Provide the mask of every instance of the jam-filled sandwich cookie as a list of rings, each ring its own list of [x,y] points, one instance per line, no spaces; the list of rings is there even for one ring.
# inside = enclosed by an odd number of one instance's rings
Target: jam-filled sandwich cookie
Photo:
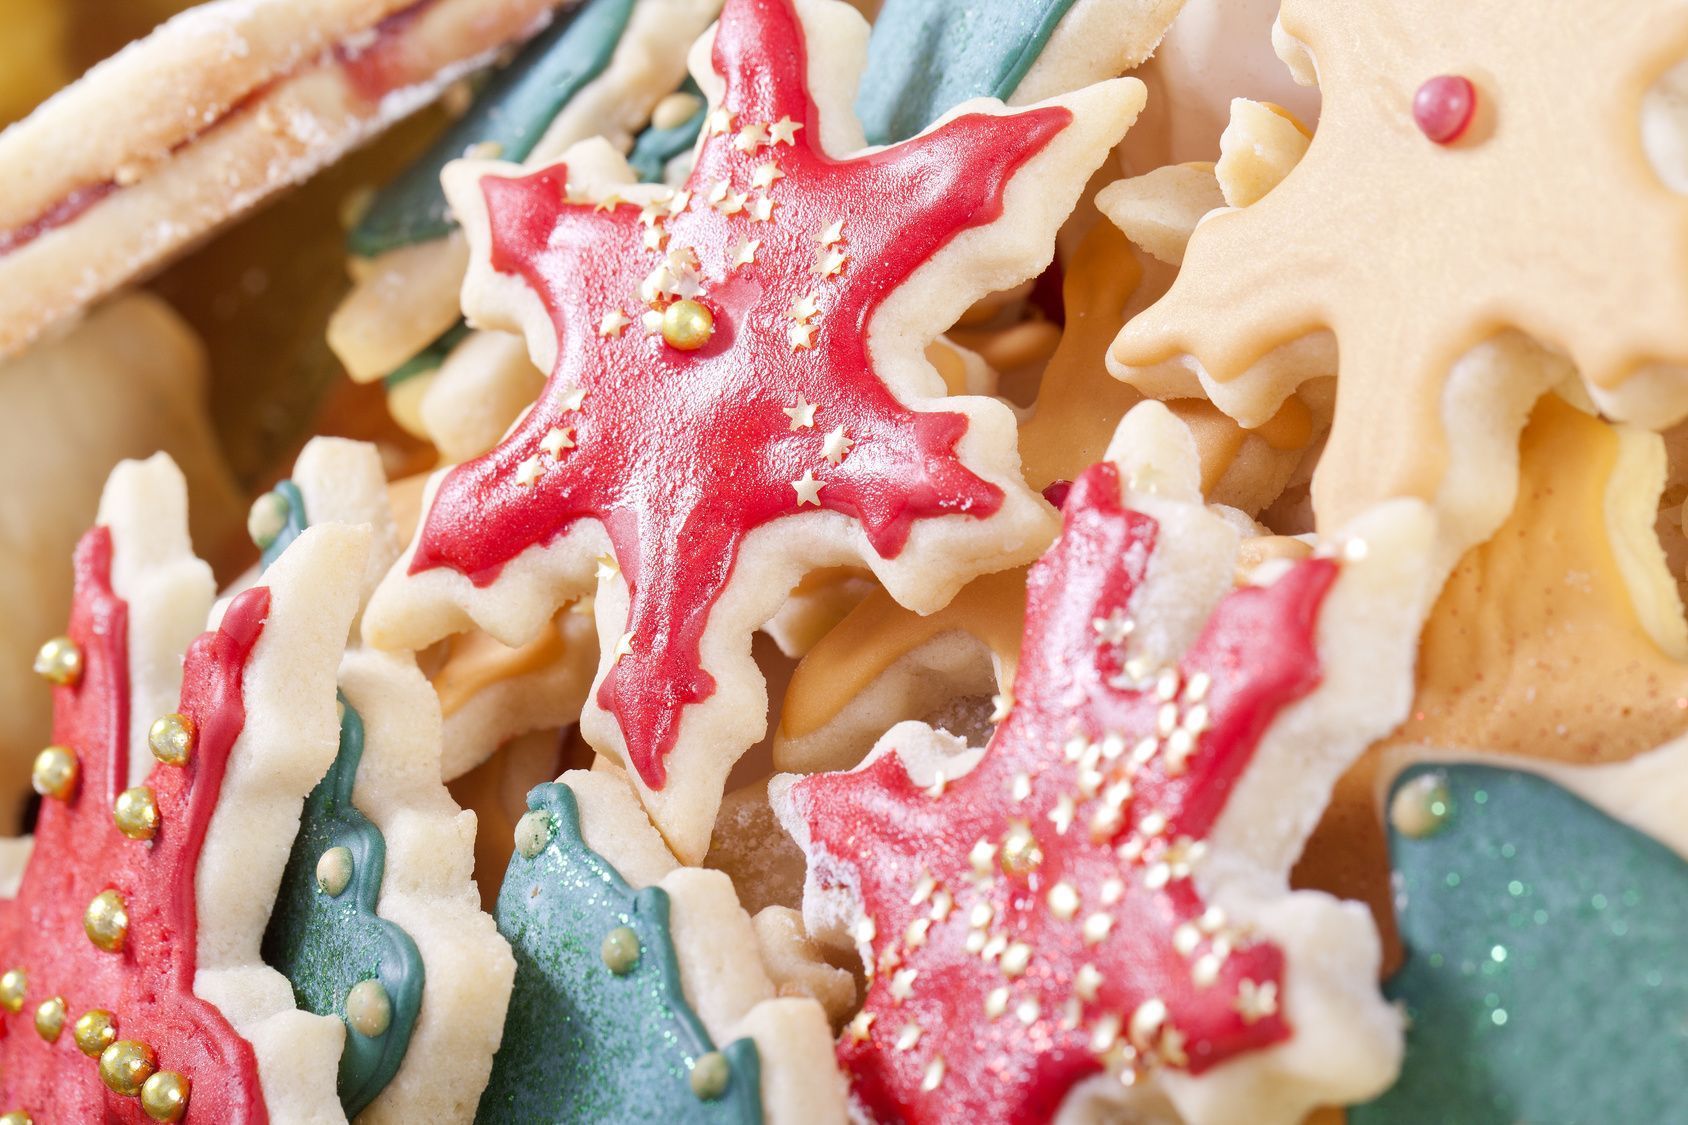
[[[514,946],[518,967],[504,1037],[477,1119],[488,1122],[716,1121],[788,1123],[845,1122],[844,1085],[833,1059],[831,1031],[822,1004],[804,996],[779,993],[761,946],[759,932],[777,939],[779,918],[753,925],[724,873],[678,866],[619,770],[570,772],[531,791],[497,907],[498,927]]]
[[[1286,876],[1341,770],[1406,712],[1415,632],[1429,594],[1422,555],[1432,524],[1422,504],[1387,504],[1355,522],[1338,550],[1299,562],[1270,562],[1236,585],[1237,532],[1201,504],[1196,446],[1163,406],[1143,404],[1127,418],[1114,457],[1082,474],[1065,502],[1063,535],[1030,574],[1021,660],[1005,715],[988,745],[977,750],[919,723],[894,727],[856,771],[775,780],[774,804],[810,859],[804,914],[815,937],[854,944],[873,974],[866,1001],[838,1044],[856,1103],[877,1120],[1041,1119],[1095,1101],[1143,1114],[1169,1102],[1185,1122],[1300,1121],[1311,1108],[1368,1098],[1388,1086],[1400,1058],[1400,1020],[1376,992],[1380,944],[1368,913],[1319,893],[1289,893]]]
[[[0,136],[0,164],[10,170],[0,197],[0,355],[18,350],[49,325],[158,265],[272,194],[313,174],[396,119],[432,100],[451,81],[544,26],[558,0],[512,0],[494,5],[468,0],[219,0],[184,13],[106,61]]]
[[[367,531],[338,525],[309,530],[196,641],[215,594],[209,568],[193,557],[187,536],[185,490],[180,474],[163,455],[117,468],[103,496],[97,524],[77,547],[75,600],[66,632],[42,650],[40,669],[55,686],[54,743],[36,758],[33,781],[43,800],[27,864],[0,912],[0,1106],[40,1121],[179,1120],[234,1122],[343,1119],[334,1085],[345,1025],[296,1009],[289,981],[264,963],[259,950],[307,793],[333,762],[338,742],[335,678],[367,553]]]
[[[490,1070],[515,965],[472,881],[476,818],[453,803],[441,780],[442,721],[438,699],[411,657],[365,649],[354,625],[353,642],[339,667],[339,749],[331,767],[310,793],[261,948],[266,961],[288,977],[300,1008],[345,1022],[337,1085],[345,1116],[365,1121],[467,1121]],[[284,557],[290,543],[315,524],[351,524],[369,526],[376,546],[360,578],[368,592],[399,549],[378,454],[372,445],[320,437],[305,448],[290,477],[260,501],[253,515],[266,562]]]
[[[997,400],[945,398],[923,348],[980,296],[1017,285],[1047,262],[1054,231],[1141,104],[1138,83],[1119,79],[1025,111],[974,101],[914,140],[864,155],[849,101],[867,27],[854,10],[833,0],[728,0],[716,30],[694,51],[693,72],[713,108],[690,180],[679,190],[602,177],[607,161],[578,169],[567,161],[536,172],[477,161],[447,166],[445,188],[472,246],[464,307],[478,323],[525,330],[531,353],[552,374],[535,406],[492,452],[436,476],[417,537],[373,599],[364,626],[378,645],[417,648],[475,624],[511,645],[533,637],[563,602],[594,590],[602,658],[582,727],[593,745],[626,761],[655,822],[683,861],[702,859],[728,769],[765,728],[766,699],[748,641],[808,568],[863,563],[906,605],[935,610],[970,576],[1024,561],[1046,542],[1055,513],[1019,480],[1012,412]]]

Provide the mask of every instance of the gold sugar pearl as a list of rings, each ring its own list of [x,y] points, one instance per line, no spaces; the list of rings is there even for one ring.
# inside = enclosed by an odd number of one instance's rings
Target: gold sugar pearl
[[[0,1125],[33,1125],[33,1119],[27,1112],[20,1110],[13,1110],[0,1115]]]
[[[114,822],[123,835],[134,840],[151,840],[156,833],[159,823],[159,813],[155,793],[150,787],[138,786],[126,790],[119,795],[114,803],[113,812]]]
[[[159,1071],[146,1079],[140,1090],[140,1102],[145,1113],[153,1120],[163,1122],[179,1122],[186,1113],[192,1084],[184,1075],[170,1071]]]
[[[351,880],[353,872],[353,860],[350,850],[343,846],[336,846],[323,851],[316,865],[315,876],[319,890],[331,897],[337,897],[344,892]]]
[[[86,1012],[75,1021],[72,1028],[73,1038],[79,1050],[88,1057],[99,1058],[107,1047],[111,1046],[116,1039],[116,1027],[114,1014],[108,1010],[94,1009]]]
[[[347,996],[345,1007],[347,1022],[354,1031],[367,1038],[375,1038],[382,1035],[389,1029],[391,1021],[391,1002],[386,989],[378,980],[370,979],[360,982],[352,987]]]
[[[108,1088],[119,1095],[132,1097],[138,1096],[146,1081],[157,1069],[156,1055],[147,1043],[131,1040],[118,1040],[103,1050],[99,1059],[99,1071],[101,1079]]]
[[[101,950],[114,953],[122,950],[127,933],[128,921],[125,901],[117,891],[108,889],[97,894],[86,909],[84,917],[84,927],[89,940]]]
[[[700,1100],[711,1101],[720,1098],[726,1091],[731,1078],[731,1066],[723,1054],[713,1051],[700,1056],[693,1065],[689,1078],[692,1091]]]
[[[169,713],[154,721],[149,730],[148,741],[154,755],[161,763],[174,766],[184,766],[188,761],[194,746],[197,732],[191,719],[181,713]]]
[[[80,679],[83,666],[83,655],[79,646],[67,636],[59,636],[46,641],[38,650],[33,663],[33,670],[44,679],[56,685],[73,685]]]
[[[1425,773],[1415,777],[1399,788],[1390,802],[1389,813],[1390,822],[1397,831],[1410,838],[1421,839],[1433,836],[1445,828],[1452,815],[1452,800],[1444,775],[1437,773]]]
[[[67,747],[55,745],[46,747],[36,756],[32,770],[32,786],[40,796],[68,800],[74,791],[79,774],[79,765],[74,752]]]
[[[27,976],[23,969],[13,968],[0,975],[0,1006],[13,1013],[21,1012],[27,987]]]
[[[523,815],[517,823],[514,833],[514,842],[516,849],[524,858],[532,859],[538,856],[550,842],[555,832],[555,828],[551,815],[545,811],[533,810]]]
[[[40,1037],[49,1043],[56,1042],[62,1032],[66,1017],[66,1001],[61,997],[56,996],[39,1004],[34,1014],[34,1027]]]
[[[641,954],[641,944],[637,933],[628,926],[620,926],[609,931],[601,945],[601,957],[605,965],[617,976],[623,976],[635,969]]]
[[[1037,841],[1028,828],[1023,825],[1014,825],[1004,837],[1000,854],[1000,862],[1004,872],[1011,875],[1022,876],[1034,871],[1042,862],[1043,856]]]
[[[291,513],[291,506],[287,498],[279,492],[272,491],[259,496],[250,507],[247,522],[247,528],[250,539],[261,550],[266,550],[274,543],[286,526]]]
[[[695,351],[705,346],[711,340],[714,330],[714,317],[708,307],[697,301],[689,299],[682,299],[671,304],[663,311],[661,332],[666,343],[677,350],[686,352]]]

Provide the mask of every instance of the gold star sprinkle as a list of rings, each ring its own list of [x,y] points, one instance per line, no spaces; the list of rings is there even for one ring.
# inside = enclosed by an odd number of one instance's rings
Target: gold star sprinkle
[[[896,972],[893,976],[888,990],[892,999],[899,1001],[907,999],[912,995],[914,983],[917,976],[917,971],[913,969],[904,969]]]
[[[998,723],[1006,719],[1014,706],[1014,698],[1010,690],[992,695],[992,702],[993,709],[989,721],[993,723]]]
[[[850,1020],[845,1029],[846,1033],[856,1042],[864,1042],[869,1038],[871,1026],[876,1017],[874,1013],[863,1010]]]
[[[811,324],[794,324],[788,328],[788,338],[794,352],[810,349],[813,345],[813,338],[817,327]]]
[[[750,204],[748,209],[751,216],[756,222],[770,222],[773,212],[776,203],[768,196],[764,195],[755,198]]]
[[[815,239],[822,247],[832,247],[843,240],[844,219],[839,219],[815,235]]]
[[[794,432],[802,429],[813,428],[818,407],[814,404],[806,401],[803,396],[799,394],[793,407],[781,408],[790,421],[790,431]]]
[[[612,211],[627,201],[615,192],[601,199],[599,199],[594,206],[594,212]]]
[[[572,428],[565,428],[553,427],[547,433],[541,443],[541,448],[551,455],[554,459],[560,458],[563,450],[575,448]]]
[[[667,211],[670,217],[678,216],[683,213],[691,201],[692,195],[691,191],[681,190],[673,193],[667,201]]]
[[[797,496],[799,507],[809,503],[820,507],[820,491],[824,486],[824,482],[816,481],[811,470],[805,470],[804,476],[800,480],[791,482]]]
[[[622,310],[618,308],[605,315],[600,322],[598,330],[600,336],[608,338],[619,338],[632,321]],[[578,409],[578,405],[567,409]]]
[[[776,146],[780,144],[794,145],[796,133],[805,126],[793,121],[789,116],[785,116],[779,121],[770,124],[767,131],[772,140],[766,142],[771,146]]]
[[[612,664],[618,663],[623,657],[632,655],[633,651],[632,643],[634,636],[633,632],[629,631],[623,633],[617,641],[612,652]]]
[[[736,114],[724,108],[717,108],[708,115],[708,130],[711,135],[717,135],[729,132],[733,129],[736,123]]]
[[[596,561],[596,577],[599,582],[612,579],[620,574],[619,563],[611,556],[606,554],[598,557]]]
[[[515,480],[518,486],[525,487],[531,487],[539,479],[543,472],[542,464],[539,458],[535,456],[530,456],[522,461],[518,466],[515,475]]]
[[[563,411],[580,411],[587,392],[583,387],[576,386],[558,391],[556,397],[558,404]]]
[[[779,180],[784,178],[784,174],[780,169],[777,163],[769,162],[756,167],[752,176],[752,183],[754,188],[765,191],[769,189]]]

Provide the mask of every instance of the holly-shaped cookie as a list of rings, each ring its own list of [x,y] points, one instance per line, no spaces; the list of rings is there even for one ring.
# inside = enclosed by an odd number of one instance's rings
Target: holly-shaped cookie
[[[850,77],[835,59],[854,59],[866,25],[836,0],[730,0],[693,68],[714,109],[691,179],[677,192],[567,163],[534,172],[470,161],[447,169],[446,188],[473,246],[465,308],[477,322],[525,329],[531,351],[552,374],[539,401],[494,451],[437,477],[417,539],[371,604],[366,630],[382,646],[419,647],[475,623],[511,645],[532,636],[562,602],[596,587],[602,664],[582,726],[592,743],[629,763],[655,820],[683,860],[702,857],[727,770],[764,729],[765,698],[748,639],[809,567],[861,561],[906,605],[933,610],[969,577],[1025,560],[1048,536],[1053,512],[1018,479],[1011,412],[995,400],[946,398],[922,349],[978,297],[1034,275],[1089,172],[1124,131],[1140,102],[1137,83],[1121,79],[1021,113],[980,101],[907,143],[862,154],[848,104]]]
[[[1287,872],[1341,768],[1405,710],[1413,628],[1426,596],[1421,550],[1430,526],[1422,506],[1398,505],[1368,514],[1340,555],[1271,567],[1242,589],[1232,589],[1237,534],[1200,505],[1193,442],[1178,463],[1098,464],[1079,478],[1065,504],[1063,536],[1031,572],[1020,667],[1006,715],[986,748],[972,751],[921,723],[894,727],[857,771],[775,781],[775,805],[811,861],[804,908],[812,931],[853,938],[873,976],[866,1002],[838,1045],[857,1100],[878,1120],[1047,1120],[1071,1099],[1147,1085],[1172,1101],[1186,1121],[1299,1121],[1310,1108],[1370,1096],[1391,1078],[1399,1050],[1397,1020],[1374,991],[1379,943],[1361,907],[1287,889]]]
[[[212,603],[210,570],[191,556],[185,524],[185,487],[174,465],[161,456],[119,466],[106,488],[97,525],[77,548],[75,597],[67,632],[42,651],[41,670],[56,685],[54,743],[35,760],[34,783],[43,800],[31,853],[15,895],[0,905],[0,1107],[38,1121],[165,1120],[236,1122],[340,1117],[333,1076],[340,1049],[340,1025],[297,1011],[285,979],[263,965],[257,948],[306,793],[334,757],[334,671],[356,603],[356,576],[364,566],[367,532],[342,526],[320,528],[302,537],[256,586],[231,600],[214,629],[181,649]]]
[[[412,658],[365,650],[354,627],[353,643],[339,667],[340,739],[335,761],[308,797],[261,949],[266,961],[288,977],[300,1008],[342,1021],[346,1029],[337,1087],[346,1115],[369,1121],[463,1120],[487,1079],[515,969],[508,948],[484,913],[472,878],[475,817],[460,810],[441,784],[442,721],[439,703]],[[374,446],[321,437],[305,447],[289,479],[261,500],[254,518],[267,561],[312,523],[364,524],[373,531],[375,566],[362,574],[364,591],[370,589],[398,549],[386,482]]]

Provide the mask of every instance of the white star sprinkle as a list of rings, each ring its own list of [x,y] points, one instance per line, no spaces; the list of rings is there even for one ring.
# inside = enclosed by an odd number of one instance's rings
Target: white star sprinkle
[[[793,407],[781,408],[791,422],[790,429],[793,433],[800,429],[810,428],[814,426],[817,405],[806,401],[803,396],[799,394]]]
[[[822,247],[830,247],[844,240],[843,235],[844,219],[839,219],[815,235],[815,239]]]
[[[562,410],[571,412],[580,410],[587,392],[583,387],[576,386],[561,390],[556,393],[556,400]]]
[[[598,557],[596,561],[596,577],[600,582],[612,579],[620,574],[619,563],[611,556],[606,554]]]
[[[607,338],[617,338],[621,336],[627,326],[633,322],[621,309],[615,309],[603,317],[598,328],[599,336]],[[575,406],[567,409],[578,409],[578,401]]]
[[[823,446],[823,456],[830,462],[834,464],[840,463],[856,443],[848,437],[845,426],[839,426],[828,433]]]
[[[811,293],[793,300],[787,311],[788,316],[799,323],[805,324],[819,313],[819,308],[817,296]]]
[[[761,240],[742,240],[733,253],[730,269],[734,269],[755,264],[756,254],[761,245]]]
[[[1262,1019],[1276,1014],[1278,1010],[1277,984],[1270,981],[1258,983],[1250,979],[1244,979],[1238,982],[1238,991],[1232,1006],[1247,1025],[1252,1025]]]
[[[531,487],[543,475],[543,468],[542,463],[536,455],[524,460],[519,464],[515,473],[515,480],[518,486],[525,487]]]
[[[812,269],[813,274],[825,277],[836,276],[842,272],[848,260],[847,254],[835,249],[831,249],[818,254]]]
[[[753,220],[760,222],[770,222],[775,205],[774,201],[766,195],[762,195],[755,198],[750,204],[748,210]]]
[[[708,115],[708,130],[711,135],[723,134],[732,131],[736,122],[736,114],[724,108],[717,108]]]
[[[779,121],[770,124],[767,131],[771,139],[767,143],[771,146],[776,146],[780,144],[794,145],[796,133],[805,126],[795,122],[789,116],[785,116]]]
[[[816,330],[815,325],[805,324],[792,325],[788,330],[788,336],[794,352],[808,349],[813,347],[813,337]]]
[[[575,448],[572,428],[563,428],[553,427],[547,433],[541,443],[541,447],[555,459],[560,458],[563,450]]]
[[[824,483],[815,479],[812,470],[806,470],[801,480],[790,482],[797,495],[799,507],[809,503],[820,507],[820,490],[824,487]]]
[[[752,183],[754,188],[765,191],[771,188],[775,182],[784,178],[784,174],[780,169],[777,163],[769,162],[757,167],[753,172]]]
[[[767,126],[757,123],[752,123],[741,128],[733,140],[734,147],[742,152],[751,153],[760,147],[766,147],[769,143],[769,135]]]
[[[632,631],[623,633],[617,641],[612,652],[612,663],[618,663],[624,657],[633,654],[632,642],[634,635]]]

